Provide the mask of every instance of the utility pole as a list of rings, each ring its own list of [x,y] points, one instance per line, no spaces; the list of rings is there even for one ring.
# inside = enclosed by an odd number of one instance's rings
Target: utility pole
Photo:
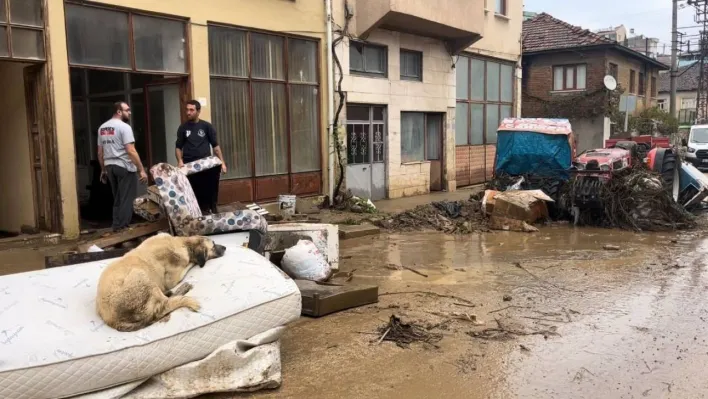
[[[677,59],[678,47],[678,29],[677,25],[678,13],[678,0],[672,0],[672,32],[671,55],[670,84],[670,116],[676,116],[677,86],[676,88],[677,70],[678,63]]]

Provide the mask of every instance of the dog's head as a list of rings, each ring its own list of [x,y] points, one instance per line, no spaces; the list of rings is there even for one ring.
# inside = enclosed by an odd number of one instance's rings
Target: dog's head
[[[189,253],[190,262],[203,268],[208,260],[218,258],[223,256],[226,250],[224,246],[216,244],[209,238],[201,236],[193,236],[195,237],[190,237],[185,240],[185,244]]]

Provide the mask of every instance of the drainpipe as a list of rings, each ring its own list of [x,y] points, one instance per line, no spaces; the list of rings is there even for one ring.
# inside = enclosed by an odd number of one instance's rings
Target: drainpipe
[[[326,24],[327,60],[327,87],[328,109],[328,129],[327,127],[328,136],[328,192],[330,204],[334,202],[334,145],[333,141],[334,105],[334,80],[332,46],[333,41],[332,36],[332,0],[325,0]]]

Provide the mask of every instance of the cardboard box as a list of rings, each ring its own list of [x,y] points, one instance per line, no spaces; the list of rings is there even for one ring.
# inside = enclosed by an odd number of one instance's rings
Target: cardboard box
[[[533,223],[539,220],[548,218],[548,210],[546,202],[553,202],[553,200],[540,190],[516,190],[514,191],[508,191],[495,194],[493,198],[493,205],[492,216],[503,218],[519,220],[529,223]]]

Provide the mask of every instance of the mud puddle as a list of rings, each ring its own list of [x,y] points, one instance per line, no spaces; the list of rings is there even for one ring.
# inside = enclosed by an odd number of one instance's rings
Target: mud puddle
[[[279,390],[254,396],[337,398],[381,398],[396,397],[419,398],[702,398],[708,393],[708,384],[699,372],[708,364],[708,306],[703,299],[708,292],[708,280],[703,259],[708,252],[708,241],[697,234],[641,234],[601,229],[575,229],[568,226],[555,226],[534,234],[506,233],[454,236],[432,233],[385,235],[342,242],[343,271],[355,270],[353,282],[379,285],[380,303],[317,319],[303,319],[293,325],[282,342],[284,386]],[[392,314],[423,326],[431,326],[444,337],[436,345],[414,344],[405,350],[390,342],[379,343],[380,331]],[[618,252],[602,249],[606,244],[619,246]],[[472,315],[481,325],[464,319]]]

